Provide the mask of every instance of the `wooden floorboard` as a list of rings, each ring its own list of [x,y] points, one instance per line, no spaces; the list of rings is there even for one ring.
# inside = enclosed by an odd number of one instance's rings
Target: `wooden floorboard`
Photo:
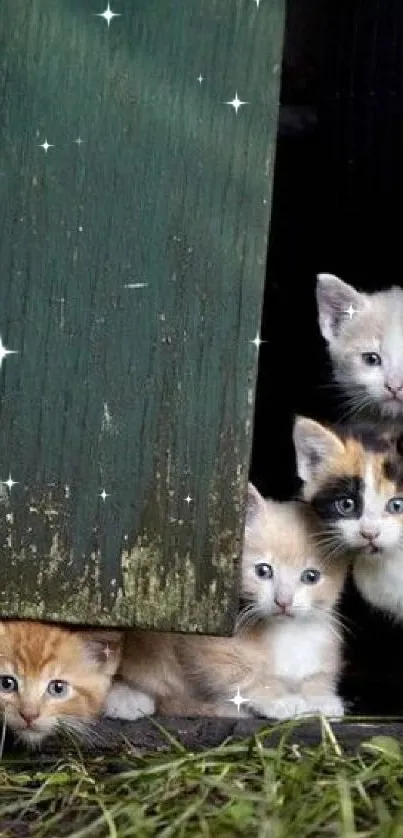
[[[172,748],[169,734],[186,748],[194,751],[215,747],[223,743],[231,737],[237,740],[261,734],[265,743],[275,747],[285,735],[286,726],[272,724],[266,720],[247,718],[238,719],[200,718],[156,718],[127,722],[105,720],[99,725],[96,744],[87,743],[80,745],[80,753],[92,755],[101,753],[108,755],[127,753],[131,746],[138,753],[160,752]],[[355,751],[361,743],[376,735],[394,736],[403,741],[403,719],[364,719],[359,722],[350,720],[331,724],[331,729],[340,746],[347,751]],[[320,721],[313,720],[296,723],[287,731],[287,741],[293,744],[313,746],[320,744],[325,733]],[[65,745],[54,741],[49,741],[43,751],[45,757],[65,753]],[[5,752],[16,749],[12,742],[7,739]],[[168,736],[161,728],[168,730]]]

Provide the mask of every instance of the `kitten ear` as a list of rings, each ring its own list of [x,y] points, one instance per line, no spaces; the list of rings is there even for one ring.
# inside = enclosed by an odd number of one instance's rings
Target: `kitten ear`
[[[319,273],[317,277],[316,297],[317,301],[319,325],[322,335],[326,341],[331,342],[339,334],[342,323],[349,317],[349,311],[355,310],[357,312],[362,309],[366,301],[365,295],[355,289],[334,275],[326,273]]]
[[[86,654],[91,662],[96,663],[110,675],[114,675],[120,663],[123,641],[123,633],[101,629],[99,630],[91,630],[80,632],[80,636],[83,641]]]
[[[334,433],[317,422],[305,417],[296,417],[293,432],[293,439],[297,463],[297,472],[301,480],[306,483],[316,479],[328,460],[344,452],[344,446],[342,442]]]
[[[251,482],[248,482],[247,504],[245,526],[250,527],[254,524],[260,512],[265,509],[265,501],[256,488]]]

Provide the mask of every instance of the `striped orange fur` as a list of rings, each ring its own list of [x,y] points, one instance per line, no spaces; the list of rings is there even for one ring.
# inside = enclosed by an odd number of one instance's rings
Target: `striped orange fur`
[[[86,727],[101,713],[106,695],[120,659],[120,633],[104,631],[78,631],[43,623],[23,621],[2,621],[0,625],[0,706],[6,723],[20,739],[30,746],[40,746],[44,739],[61,728],[84,735]]]

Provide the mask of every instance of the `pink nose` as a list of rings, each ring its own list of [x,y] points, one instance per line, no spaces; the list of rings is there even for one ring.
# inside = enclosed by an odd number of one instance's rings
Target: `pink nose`
[[[375,528],[361,528],[360,531],[361,536],[369,541],[373,541],[377,539],[378,538],[380,534],[380,530]]]
[[[289,598],[278,596],[280,597],[275,597],[274,601],[276,605],[284,611],[290,606],[292,602],[291,598]]]
[[[385,388],[394,396],[396,396],[403,388],[403,384],[398,386],[390,384],[391,383],[386,382],[385,384]]]
[[[25,722],[29,726],[35,721],[39,718],[39,713],[32,711],[20,711],[20,715]]]

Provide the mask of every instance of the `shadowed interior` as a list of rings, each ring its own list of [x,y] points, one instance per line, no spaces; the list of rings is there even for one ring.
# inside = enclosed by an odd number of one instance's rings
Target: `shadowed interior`
[[[255,433],[250,476],[261,493],[280,499],[289,498],[298,487],[292,441],[293,413],[331,422],[341,420],[344,408],[339,394],[330,385],[329,365],[316,320],[315,288],[317,272],[332,272],[364,291],[375,291],[403,283],[395,266],[400,264],[400,214],[395,210],[399,204],[403,162],[401,153],[403,130],[403,9],[398,0],[383,5],[374,0],[335,4],[289,0],[282,89],[282,117],[278,142],[265,297],[261,336],[266,342],[261,345],[255,420]],[[402,629],[364,603],[351,585],[344,596],[343,608],[348,629],[346,653],[347,657],[342,689],[354,712],[393,715],[403,712]],[[298,117],[291,129],[289,115],[293,108]]]

